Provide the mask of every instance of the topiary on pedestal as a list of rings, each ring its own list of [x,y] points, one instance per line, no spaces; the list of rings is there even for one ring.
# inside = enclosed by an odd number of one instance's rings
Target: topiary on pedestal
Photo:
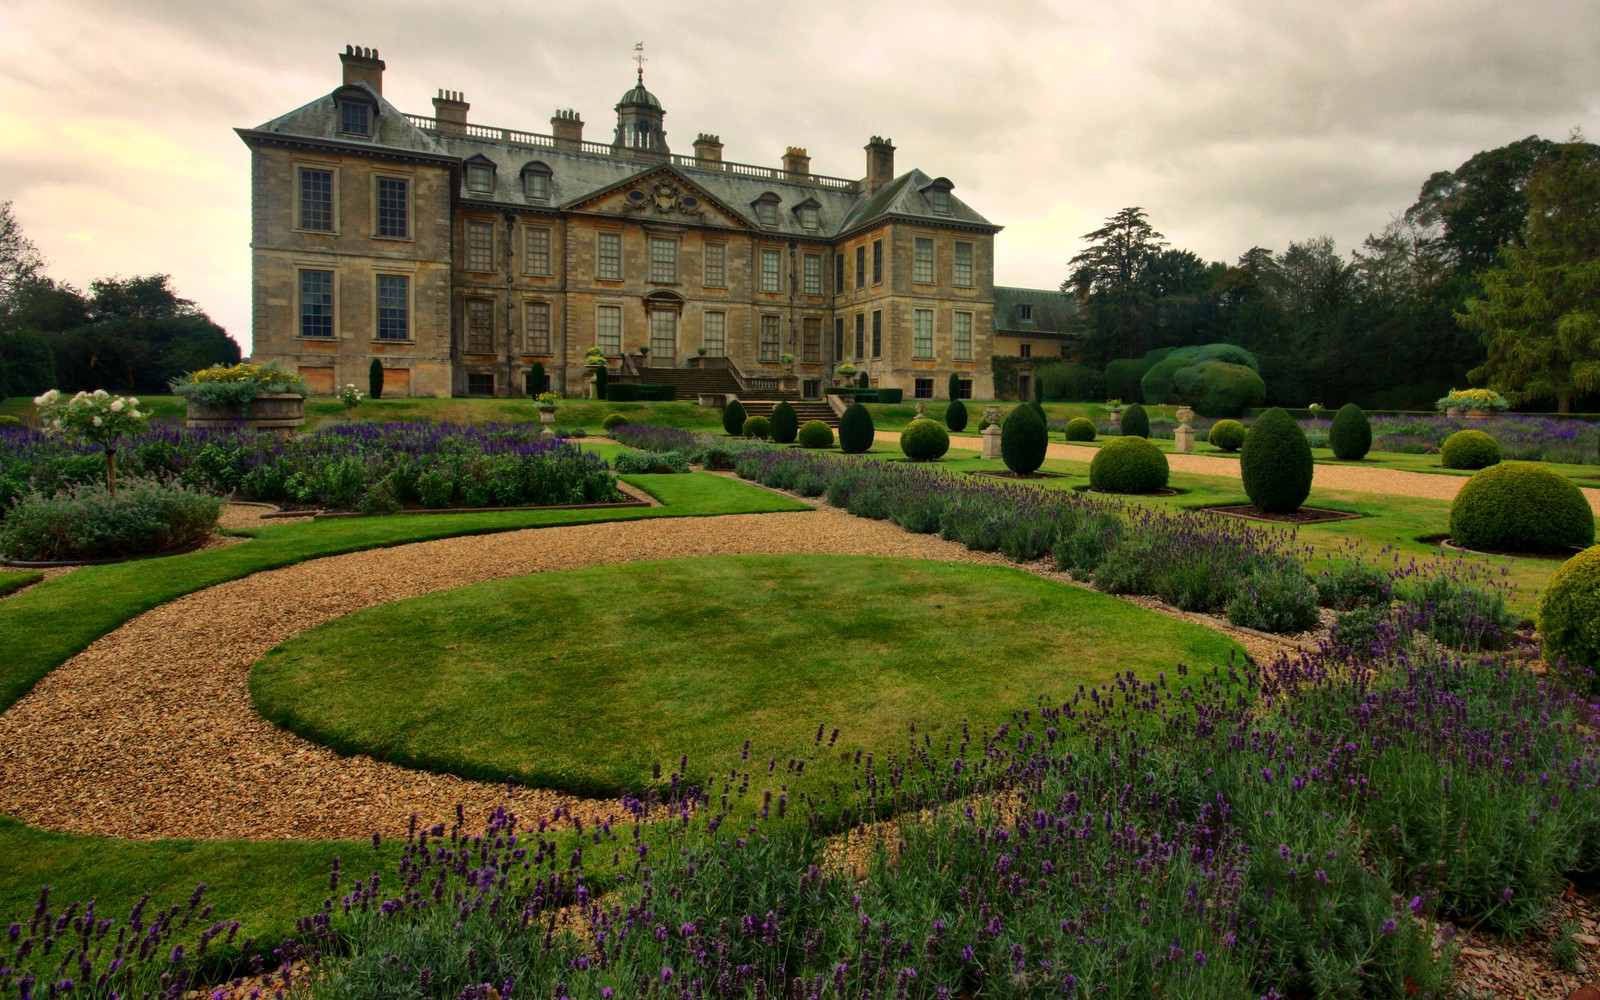
[[[1267,513],[1289,513],[1299,509],[1309,495],[1313,473],[1313,456],[1303,430],[1281,407],[1273,407],[1256,419],[1246,434],[1240,457],[1241,477],[1246,492],[1254,506]]]
[[[1450,540],[1466,548],[1514,552],[1561,552],[1573,547],[1586,547],[1594,544],[1595,518],[1583,492],[1568,479],[1538,464],[1525,462],[1505,462],[1481,470],[1465,484],[1452,503],[1450,517]]]
[[[1363,459],[1370,450],[1372,441],[1372,431],[1370,422],[1362,409],[1354,403],[1347,403],[1337,412],[1330,427],[1329,444],[1338,460],[1355,461]]]
[[[786,444],[793,443],[797,435],[799,426],[797,413],[791,404],[787,401],[780,401],[773,409],[770,420],[771,428],[771,438],[775,443]]]
[[[1158,447],[1143,437],[1112,438],[1095,455],[1090,468],[1090,485],[1095,488],[1118,493],[1150,493],[1166,488],[1169,476],[1169,463]]]
[[[1568,676],[1578,682],[1579,692],[1590,693],[1600,689],[1596,674],[1600,674],[1600,546],[1593,546],[1569,559],[1552,576],[1539,604],[1538,627],[1543,643],[1544,659],[1553,665],[1560,660],[1566,660]]]
[[[855,403],[846,409],[840,420],[839,437],[841,451],[847,454],[861,454],[870,450],[875,440],[875,426],[870,413],[862,403]]]
[[[943,456],[949,449],[949,435],[945,428],[934,420],[925,417],[914,420],[903,429],[900,436],[900,447],[906,457],[914,461],[933,461]]]
[[[1068,421],[1064,431],[1064,440],[1071,442],[1091,442],[1096,439],[1097,431],[1094,422],[1084,417],[1075,417]]]
[[[1133,404],[1126,407],[1122,412],[1120,423],[1121,435],[1127,437],[1139,437],[1148,438],[1149,432],[1149,420],[1146,412],[1140,404]]]
[[[950,431],[957,432],[964,430],[968,423],[968,415],[967,408],[961,400],[953,398],[947,407],[945,421]]]
[[[739,400],[733,399],[726,405],[723,415],[723,425],[725,432],[731,436],[742,436],[744,424],[747,416],[746,412]]]
[[[1003,462],[1013,472],[1019,475],[1027,475],[1036,471],[1042,463],[1046,454],[1048,439],[1046,427],[1034,409],[1028,405],[1015,407],[1006,418],[1001,429],[1001,449]]]
[[[1502,453],[1497,441],[1483,430],[1460,430],[1445,440],[1440,449],[1441,463],[1444,468],[1467,470],[1485,469],[1501,462]]]

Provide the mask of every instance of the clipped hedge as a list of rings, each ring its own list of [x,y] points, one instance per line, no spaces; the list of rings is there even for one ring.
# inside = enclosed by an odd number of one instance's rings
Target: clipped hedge
[[[1091,462],[1089,475],[1091,487],[1116,493],[1150,493],[1166,488],[1170,472],[1168,460],[1158,447],[1146,439],[1137,436],[1110,439],[1096,454]]]
[[[1199,413],[1206,416],[1235,416],[1266,402],[1267,388],[1260,375],[1248,366],[1211,360],[1179,370],[1173,379],[1176,399],[1189,404]]]
[[[1309,495],[1313,474],[1313,456],[1303,430],[1282,408],[1271,408],[1256,419],[1248,431],[1241,452],[1241,476],[1246,493],[1257,508],[1268,513],[1288,513],[1299,509]]]
[[[1500,463],[1502,458],[1501,448],[1496,440],[1486,432],[1469,429],[1456,432],[1446,439],[1440,448],[1441,463],[1444,468],[1468,470],[1481,470]]]
[[[826,422],[819,420],[810,420],[799,429],[797,436],[797,441],[802,448],[813,449],[831,448],[834,443],[834,435],[833,430]]]
[[[756,415],[747,417],[742,426],[742,436],[747,438],[770,439],[772,435],[770,419],[763,416]]]
[[[1120,436],[1149,438],[1149,419],[1144,407],[1136,403],[1125,408],[1120,418]]]
[[[1345,461],[1358,461],[1365,457],[1370,450],[1372,442],[1372,431],[1370,421],[1362,409],[1354,403],[1346,403],[1335,415],[1329,431],[1329,444],[1336,458]]]
[[[947,427],[953,432],[959,432],[965,429],[968,423],[968,411],[962,400],[953,398],[946,410],[945,418]]]
[[[1236,420],[1224,418],[1213,425],[1208,433],[1207,442],[1225,452],[1236,452],[1243,446],[1247,433],[1243,424]]]
[[[723,426],[726,433],[731,436],[739,436],[743,435],[743,429],[747,414],[740,401],[735,399],[730,401],[724,409],[723,418]]]
[[[857,402],[846,409],[840,420],[839,437],[841,450],[847,454],[861,454],[870,450],[875,440],[875,427],[871,414],[862,403]]]
[[[634,383],[622,383],[611,383],[606,386],[604,398],[611,402],[635,402],[639,400],[641,395],[641,385]]]
[[[794,407],[787,401],[780,401],[774,408],[770,419],[771,429],[771,437],[774,442],[782,444],[790,444],[796,440],[798,429],[798,418]]]
[[[1569,677],[1581,678],[1580,690],[1588,694],[1600,689],[1595,675],[1600,673],[1600,546],[1591,546],[1564,563],[1552,577],[1541,599],[1538,614],[1538,628],[1543,641],[1544,658],[1551,664],[1565,659]]]
[[[1451,541],[1470,549],[1515,552],[1561,552],[1573,547],[1586,547],[1594,544],[1595,518],[1583,492],[1571,481],[1541,465],[1527,462],[1504,462],[1481,470],[1465,484],[1452,503],[1449,524]]]
[[[950,439],[947,430],[937,422],[926,417],[913,420],[902,431],[900,437],[900,447],[905,456],[914,461],[932,461],[940,458],[949,451]]]
[[[1136,403],[1142,401],[1141,381],[1154,363],[1145,359],[1117,359],[1109,362],[1105,369],[1104,378],[1107,397]]]
[[[1064,440],[1071,442],[1093,442],[1097,436],[1097,432],[1094,422],[1084,417],[1075,417],[1068,421],[1064,431]]]
[[[1047,452],[1048,434],[1046,427],[1033,406],[1025,404],[1014,408],[1006,418],[1001,429],[1001,446],[1002,458],[1008,469],[1019,475],[1031,474],[1041,466]]]

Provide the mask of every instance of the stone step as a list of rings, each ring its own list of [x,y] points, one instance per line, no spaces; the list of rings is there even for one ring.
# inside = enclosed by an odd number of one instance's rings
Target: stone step
[[[798,422],[801,426],[813,419],[820,420],[837,430],[838,418],[826,403],[814,402],[789,402],[796,412]],[[763,416],[770,419],[772,411],[781,400],[740,400],[747,416]]]

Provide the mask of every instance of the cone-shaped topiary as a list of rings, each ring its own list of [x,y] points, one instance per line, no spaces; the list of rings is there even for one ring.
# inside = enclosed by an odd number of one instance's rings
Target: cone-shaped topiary
[[[1022,405],[1013,409],[1002,424],[1001,432],[1001,448],[1003,461],[1010,470],[1019,475],[1031,474],[1040,467],[1046,454],[1048,438],[1045,426],[1032,406]]]
[[[1096,454],[1090,466],[1090,485],[1095,488],[1120,493],[1151,493],[1165,488],[1169,477],[1169,464],[1166,457],[1157,446],[1143,437],[1112,438]]]
[[[950,442],[949,435],[945,428],[934,420],[924,417],[913,420],[903,429],[900,436],[900,447],[904,454],[913,461],[933,461],[941,457],[948,451]]]
[[[1047,428],[1049,422],[1048,417],[1041,403],[1036,399],[1028,402],[1026,405],[1033,409],[1039,419],[1041,424]]]
[[[960,393],[960,379],[958,373],[952,371],[948,381],[948,396],[950,400],[954,401],[959,399]]]
[[[369,389],[368,396],[372,399],[381,399],[384,385],[384,370],[380,359],[373,358],[369,367]]]
[[[1469,549],[1515,552],[1561,552],[1572,547],[1586,547],[1594,544],[1595,518],[1582,491],[1570,480],[1538,464],[1526,462],[1507,462],[1488,467],[1474,475],[1457,495],[1450,508],[1450,540]]]
[[[595,380],[594,384],[597,399],[606,399],[609,380],[609,368],[603,365],[592,367]],[[728,433],[735,433],[733,430]]]
[[[1147,414],[1143,407],[1138,404],[1132,404],[1123,410],[1120,423],[1122,436],[1149,438],[1149,422]]]
[[[796,438],[799,424],[796,412],[792,405],[787,401],[780,401],[773,409],[770,420],[771,426],[771,438],[775,443],[786,444],[793,443]]]
[[[1556,570],[1542,596],[1538,613],[1538,628],[1543,641],[1544,659],[1552,664],[1564,658],[1569,668],[1569,676],[1576,676],[1583,668],[1600,674],[1600,546],[1593,546],[1573,557]],[[1600,681],[1589,675],[1583,688],[1590,692],[1600,689]]]
[[[723,426],[726,433],[732,436],[742,436],[743,429],[747,414],[739,400],[733,399],[725,407],[723,415]]]
[[[856,403],[849,406],[841,417],[839,431],[840,449],[847,454],[860,454],[870,450],[875,440],[875,426],[870,413],[862,403]]]
[[[1313,473],[1313,457],[1303,430],[1281,407],[1275,407],[1258,416],[1247,433],[1240,457],[1241,476],[1246,493],[1257,508],[1268,513],[1288,513],[1297,510],[1309,495]]]
[[[742,426],[743,437],[761,439],[769,439],[771,435],[771,426],[770,421],[767,417],[757,415],[747,417]]]
[[[965,429],[968,423],[968,414],[966,406],[960,399],[952,399],[946,410],[946,423],[950,431],[959,432]]]
[[[1097,430],[1092,420],[1084,417],[1075,417],[1068,421],[1064,433],[1064,440],[1071,442],[1086,442],[1095,441],[1097,434]]]
[[[801,447],[809,449],[831,448],[834,443],[834,435],[833,430],[826,422],[819,420],[810,420],[799,429],[797,440]]]
[[[1241,448],[1245,440],[1247,432],[1243,424],[1236,420],[1224,419],[1214,424],[1208,433],[1207,442],[1225,452],[1235,452]]]
[[[1346,403],[1337,413],[1332,422],[1329,434],[1329,444],[1338,460],[1355,461],[1364,458],[1371,448],[1372,434],[1370,422],[1363,410],[1354,403]]]
[[[1441,465],[1446,468],[1468,470],[1479,470],[1501,463],[1502,453],[1497,441],[1486,432],[1471,429],[1455,432],[1440,446]]]
[[[549,384],[544,363],[535,361],[530,370],[529,379],[532,395],[549,390]]]

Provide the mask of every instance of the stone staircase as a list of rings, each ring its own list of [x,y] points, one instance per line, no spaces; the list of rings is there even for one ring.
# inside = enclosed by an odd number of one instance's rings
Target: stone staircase
[[[762,416],[770,418],[771,414],[777,403],[786,399],[795,410],[798,423],[801,427],[810,420],[820,420],[837,430],[838,426],[838,417],[826,402],[815,400],[802,400],[792,395],[785,398],[779,394],[780,398],[769,400],[740,400],[748,416]]]
[[[694,368],[642,367],[637,370],[640,384],[672,385],[676,387],[676,398],[680,401],[693,401],[702,395],[718,395],[728,398],[738,398],[749,416],[769,416],[778,402],[787,401],[795,408],[799,425],[816,418],[837,429],[839,419],[825,400],[803,400],[798,393],[774,389],[743,389],[732,372],[724,367],[699,366]]]

